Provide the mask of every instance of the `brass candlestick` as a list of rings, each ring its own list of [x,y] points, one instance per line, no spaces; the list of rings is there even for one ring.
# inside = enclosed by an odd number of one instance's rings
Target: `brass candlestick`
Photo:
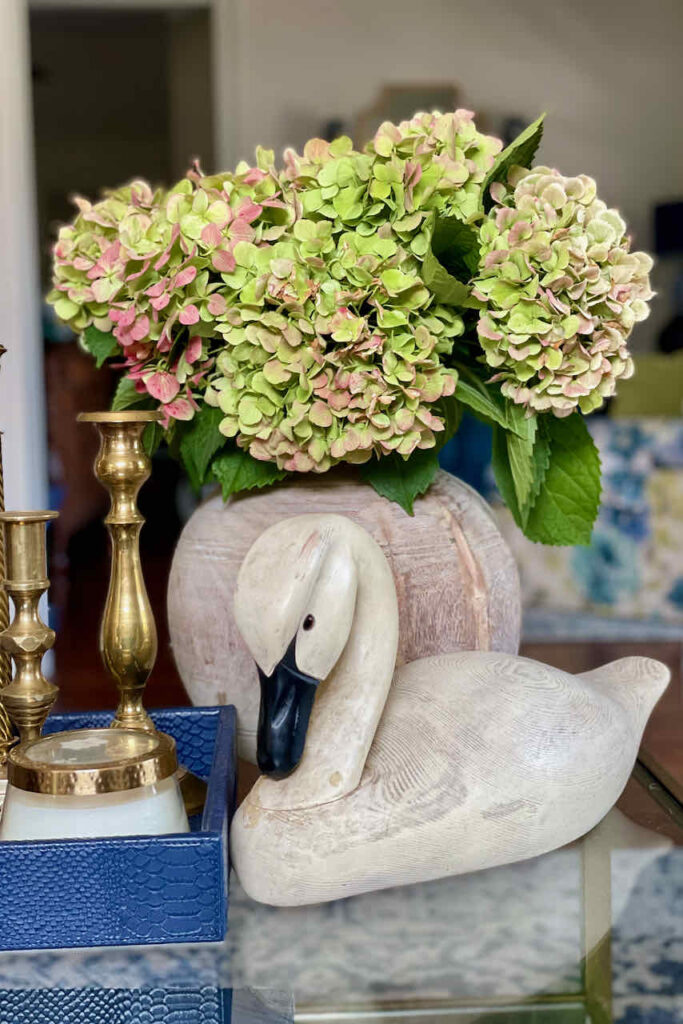
[[[14,659],[16,670],[14,679],[0,691],[0,700],[19,733],[22,742],[39,737],[46,719],[56,699],[58,688],[42,676],[41,665],[43,655],[54,643],[55,633],[41,620],[38,607],[41,596],[49,587],[46,560],[46,523],[56,518],[58,513],[50,511],[0,513],[0,523],[4,528],[7,577],[3,585],[14,602],[15,614],[11,625],[0,634],[0,647]]]
[[[147,424],[158,420],[158,413],[151,411],[80,413],[79,420],[96,424],[102,442],[94,465],[95,475],[110,493],[111,507],[105,521],[110,535],[112,552],[110,584],[100,630],[100,651],[106,671],[116,683],[119,693],[119,704],[111,727],[143,729],[150,732],[156,731],[142,704],[144,687],[155,663],[157,652],[156,628],[142,573],[139,546],[139,536],[144,520],[137,507],[137,493],[150,474],[151,463],[142,445],[142,435]]]

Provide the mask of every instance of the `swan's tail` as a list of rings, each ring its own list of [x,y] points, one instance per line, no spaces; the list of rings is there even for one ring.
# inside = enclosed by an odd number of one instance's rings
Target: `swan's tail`
[[[632,656],[620,659],[580,675],[580,677],[607,693],[628,712],[638,728],[643,729],[654,707],[667,688],[671,675],[669,668],[661,662],[647,657]]]

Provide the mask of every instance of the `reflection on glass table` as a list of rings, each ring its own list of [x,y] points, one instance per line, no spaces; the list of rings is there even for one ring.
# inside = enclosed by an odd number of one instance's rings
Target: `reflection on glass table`
[[[364,895],[316,907],[276,909],[252,903],[232,878],[229,937],[223,944],[0,954],[0,989],[15,990],[67,989],[87,1000],[94,989],[183,992],[235,990],[276,1009],[278,1023],[294,1008],[295,1020],[314,1024],[339,1021],[444,1021],[528,1024],[620,1021],[626,1024],[683,1024],[683,809],[640,764],[617,808],[583,841],[533,860],[474,874]],[[214,1023],[187,1002],[185,1012],[174,1017],[148,1014],[150,1023],[168,1019],[176,1024]],[[33,1017],[3,1017],[0,995],[0,1023]],[[72,1024],[72,1018],[63,1014],[55,1024]],[[111,1016],[105,1024],[130,1024]],[[231,1019],[227,1009],[220,1021]]]

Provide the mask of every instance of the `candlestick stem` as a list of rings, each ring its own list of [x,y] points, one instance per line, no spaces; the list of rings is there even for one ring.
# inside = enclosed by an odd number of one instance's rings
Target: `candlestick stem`
[[[157,656],[157,636],[154,618],[144,582],[140,557],[139,538],[144,519],[137,508],[137,493],[150,474],[151,464],[142,444],[142,435],[146,425],[158,419],[157,413],[146,411],[81,413],[78,420],[96,423],[101,443],[94,467],[96,476],[109,493],[112,505],[105,519],[111,542],[111,569],[109,589],[100,629],[100,651],[106,671],[118,687],[119,701],[112,727],[144,729],[153,733],[156,729],[143,707],[143,692]]]
[[[4,529],[4,540],[6,559],[6,578],[2,586],[13,600],[15,612],[13,621],[0,635],[0,647],[14,659],[16,669],[14,679],[0,691],[0,700],[19,733],[22,742],[40,737],[43,725],[57,697],[58,689],[43,676],[41,666],[43,655],[54,644],[55,634],[40,618],[39,603],[41,596],[49,588],[46,559],[46,523],[56,518],[58,513],[50,511],[29,512],[0,512],[0,523]]]

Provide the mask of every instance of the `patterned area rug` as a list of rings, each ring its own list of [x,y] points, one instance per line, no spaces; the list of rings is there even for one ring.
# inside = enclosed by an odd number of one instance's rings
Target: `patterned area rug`
[[[619,914],[614,928],[612,947],[615,1020],[625,1024],[683,1024],[683,848],[678,848],[645,867],[637,865],[639,854],[623,850],[613,854],[613,873],[618,882],[619,876],[632,875],[635,867],[638,873],[630,898]]]
[[[86,987],[146,989],[212,986],[292,991],[298,1008],[319,1004],[341,1010],[354,1005],[369,1009],[392,1003],[432,999],[460,1002],[502,998],[533,1005],[538,995],[563,994],[574,1003],[582,988],[583,885],[581,844],[530,861],[480,873],[371,894],[316,907],[281,910],[253,904],[232,879],[230,934],[226,944],[0,954],[0,989],[82,988]],[[591,836],[611,863],[614,1020],[623,1024],[683,1024],[683,848],[671,849],[667,841],[632,824],[615,810]],[[610,926],[608,917],[592,921],[593,935]]]
[[[577,847],[519,864],[484,872],[364,895],[314,907],[278,909],[253,904],[235,883],[232,890],[231,944],[235,985],[291,984],[297,1007],[322,1004],[339,1009],[356,1005],[371,1007],[388,1002],[442,999],[462,1001],[501,997],[528,998],[540,992],[576,993],[581,991],[581,857]]]

